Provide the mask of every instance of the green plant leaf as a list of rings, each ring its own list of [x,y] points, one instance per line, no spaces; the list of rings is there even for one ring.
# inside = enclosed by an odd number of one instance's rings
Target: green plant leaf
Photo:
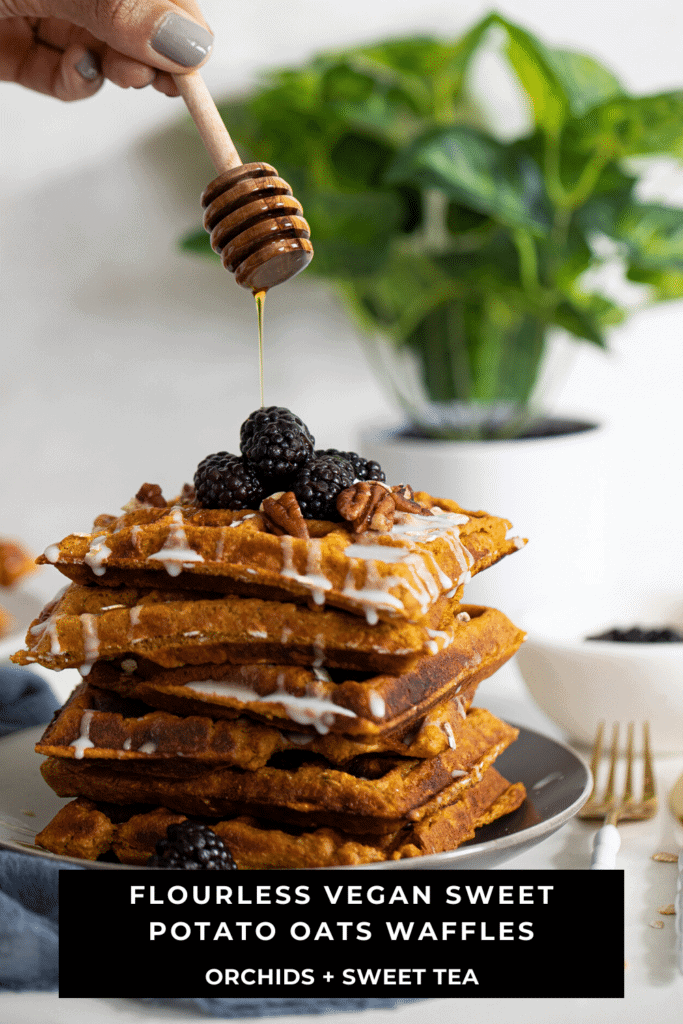
[[[589,152],[599,152],[612,159],[632,156],[668,153],[679,157],[683,156],[683,90],[650,96],[638,97],[626,96],[611,100],[592,109],[582,117],[568,124],[569,145],[578,151]]]
[[[180,243],[181,250],[203,256],[210,256],[216,259],[216,255],[210,245],[210,237],[204,228],[190,232],[181,238]]]
[[[606,68],[591,57],[580,52],[550,48],[534,35],[517,25],[499,17],[497,21],[505,30],[508,36],[506,53],[512,67],[527,95],[532,107],[536,124],[551,135],[557,136],[568,117],[580,117],[593,107],[625,93],[617,78]]]
[[[395,154],[395,148],[380,140],[354,132],[349,132],[340,137],[330,150],[330,159],[334,169],[336,183],[347,191],[352,189],[361,191],[381,188],[386,170]]]
[[[552,322],[561,327],[577,338],[588,341],[604,350],[608,348],[606,329],[623,321],[626,312],[605,296],[593,292],[579,297],[565,298],[559,303],[552,316]]]
[[[683,269],[683,209],[675,208],[656,203],[640,203],[629,202],[622,204],[608,198],[602,198],[586,205],[580,213],[585,229],[602,232],[620,244],[622,253],[628,262],[632,262],[643,270]]]
[[[425,253],[394,246],[381,272],[371,276],[355,279],[344,292],[365,328],[371,331],[381,331],[392,337],[398,344],[403,344],[414,327],[435,307],[448,299],[465,295],[465,286],[447,275],[441,267]]]
[[[431,130],[398,155],[387,170],[386,181],[440,189],[451,199],[489,216],[510,227],[524,227],[541,234],[547,231],[549,224],[548,211],[541,172],[530,156],[514,145],[508,146],[474,129],[458,126],[452,128]]]
[[[622,84],[612,72],[589,55],[579,52],[560,49],[549,49],[550,59],[558,79],[561,83],[572,115],[579,118],[592,108],[625,94]]]
[[[665,301],[680,300],[683,295],[683,271],[674,269],[668,270],[655,270],[644,268],[632,263],[628,268],[626,275],[627,279],[635,283],[645,285],[650,289],[651,301]]]
[[[498,22],[505,30],[508,36],[506,54],[516,75],[529,98],[533,112],[535,123],[549,134],[558,135],[570,109],[569,99],[560,76],[553,60],[552,52],[535,36],[518,26],[502,18],[498,18]]]

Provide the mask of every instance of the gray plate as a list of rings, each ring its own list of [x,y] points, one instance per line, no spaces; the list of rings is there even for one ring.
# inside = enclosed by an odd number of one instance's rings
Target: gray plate
[[[394,870],[478,868],[496,867],[549,837],[575,815],[588,798],[591,786],[590,771],[581,759],[566,745],[523,727],[519,727],[519,738],[496,761],[496,768],[510,781],[522,781],[527,789],[527,800],[514,812],[478,830],[476,837],[453,851],[416,858],[357,866],[341,866],[333,870]],[[61,858],[33,846],[33,838],[67,801],[56,796],[43,781],[38,768],[43,759],[32,750],[45,728],[40,726],[13,734],[0,740],[0,847],[10,848],[29,855],[59,860],[89,868],[128,869],[126,865],[83,861],[73,858]]]

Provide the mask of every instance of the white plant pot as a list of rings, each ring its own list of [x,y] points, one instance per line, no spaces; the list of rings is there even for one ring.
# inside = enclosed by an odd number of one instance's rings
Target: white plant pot
[[[484,510],[512,521],[511,535],[528,538],[526,547],[473,579],[466,589],[465,601],[496,606],[512,617],[546,602],[568,603],[579,600],[584,586],[602,582],[604,571],[604,472],[607,430],[601,426],[555,437],[514,440],[462,442],[403,437],[399,428],[393,430],[371,425],[360,429],[358,452],[381,463],[389,484],[405,483],[436,496],[453,499],[465,509]]]

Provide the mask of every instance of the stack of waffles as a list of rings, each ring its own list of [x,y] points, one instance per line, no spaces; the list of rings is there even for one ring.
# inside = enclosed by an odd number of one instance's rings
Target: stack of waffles
[[[36,838],[39,846],[60,855],[144,865],[170,824],[189,818],[206,823],[224,840],[240,869],[291,868],[358,864],[419,856],[453,849],[473,836],[476,828],[515,810],[525,798],[523,785],[503,779],[493,764],[518,733],[485,709],[470,707],[478,685],[513,656],[525,636],[499,610],[462,604],[463,587],[470,578],[521,546],[506,520],[421,493],[399,502],[381,529],[360,529],[357,522],[309,521],[294,537],[274,511],[202,509],[189,486],[167,503],[157,486],[145,485],[119,516],[98,516],[90,534],[75,533],[49,547],[38,561],[51,564],[71,580],[28,629],[25,647],[12,660],[59,670],[77,667],[83,679],[37,744],[45,780],[59,797],[71,798]]]

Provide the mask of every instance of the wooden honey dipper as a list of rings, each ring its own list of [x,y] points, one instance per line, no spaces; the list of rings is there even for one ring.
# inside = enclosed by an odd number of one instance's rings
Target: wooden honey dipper
[[[235,274],[237,283],[257,293],[287,281],[306,267],[313,257],[309,226],[303,216],[302,206],[294,197],[290,187],[269,164],[258,162],[243,164],[199,71],[174,76],[174,80],[184,100],[219,176],[206,187],[201,197],[204,213],[204,226],[210,234],[211,247],[221,257],[224,267]]]

